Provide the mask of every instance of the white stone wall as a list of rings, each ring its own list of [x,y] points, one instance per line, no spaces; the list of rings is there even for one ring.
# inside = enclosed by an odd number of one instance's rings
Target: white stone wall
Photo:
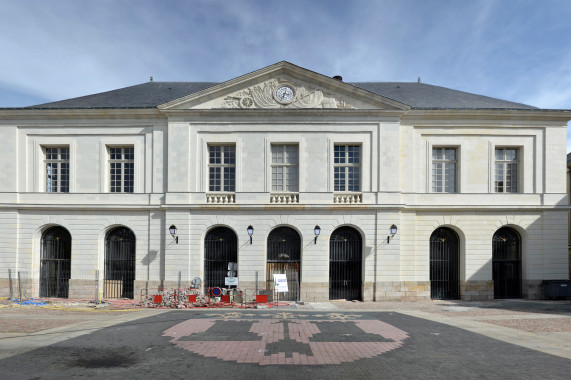
[[[465,127],[423,125],[419,122],[414,128],[403,128],[405,139],[401,140],[401,154],[402,162],[401,171],[403,178],[401,190],[405,193],[431,193],[431,168],[433,147],[455,147],[457,151],[457,192],[464,194],[479,194],[484,195],[494,193],[494,167],[496,147],[513,147],[519,149],[520,154],[518,191],[517,195],[493,194],[497,197],[516,197],[521,199],[521,194],[539,194],[544,192],[546,181],[562,197],[564,192],[561,187],[564,183],[556,174],[563,170],[544,170],[544,162],[548,160],[558,162],[549,165],[554,168],[563,165],[565,146],[554,138],[548,154],[541,154],[545,143],[545,129],[524,127],[503,126],[495,122],[481,122],[482,126]],[[457,197],[458,204],[462,204],[464,197]],[[482,196],[477,200],[486,202]],[[418,202],[422,206],[424,198]],[[557,135],[552,130],[551,135]]]
[[[368,111],[364,113],[312,111],[300,113],[248,111],[245,115],[234,112],[185,111],[181,105],[177,111],[132,111],[57,111],[16,117],[0,112],[0,230],[0,267],[27,271],[38,287],[41,233],[50,226],[61,225],[72,235],[72,278],[91,278],[96,270],[103,271],[105,233],[114,226],[126,226],[136,234],[136,287],[187,284],[195,277],[204,278],[204,237],[212,227],[225,226],[237,232],[240,282],[252,287],[266,279],[266,240],[273,227],[288,226],[299,232],[302,241],[301,286],[316,292],[315,299],[325,299],[329,278],[329,238],[335,227],[352,226],[363,236],[363,298],[367,300],[426,298],[429,278],[429,237],[436,228],[447,225],[460,236],[461,282],[488,287],[491,280],[492,234],[504,225],[517,229],[523,240],[523,280],[536,285],[542,280],[568,278],[567,240],[568,210],[565,183],[565,124],[554,116],[488,111]],[[271,144],[298,144],[299,148],[299,204],[271,205]],[[360,144],[362,203],[346,205],[333,204],[333,149],[336,144]],[[234,144],[236,148],[236,202],[229,204],[208,204],[208,144]],[[135,192],[131,194],[109,194],[107,146],[132,145],[135,149]],[[51,194],[44,191],[42,146],[70,145],[70,194]],[[455,146],[458,150],[457,194],[433,194],[431,187],[431,151],[434,146]],[[496,147],[518,147],[520,153],[518,194],[494,194],[494,152]],[[173,223],[178,229],[178,245],[167,230]],[[251,246],[245,229],[249,224],[256,228]],[[387,241],[391,224],[398,225],[398,233]],[[314,245],[314,225],[320,225],[322,233]],[[487,297],[486,289],[478,296]]]
[[[505,226],[515,229],[522,237],[522,248],[523,280],[563,279],[566,272],[566,262],[563,254],[566,250],[566,236],[562,231],[565,227],[566,211],[536,213],[532,212],[520,212],[509,214],[497,212],[478,213],[480,214],[428,212],[403,212],[403,221],[400,231],[401,253],[402,281],[427,281],[429,272],[429,248],[428,241],[432,233],[439,227],[449,227],[459,234],[461,261],[461,281],[488,281],[492,279],[492,237],[497,230]]]
[[[104,242],[105,234],[114,227],[123,226],[130,228],[136,236],[136,259],[138,264],[136,275],[137,279],[146,277],[147,273],[141,262],[150,250],[149,241],[161,240],[159,235],[150,240],[149,232],[151,213],[143,211],[122,211],[118,210],[106,211],[69,211],[19,210],[17,263],[19,268],[28,268],[32,270],[36,279],[39,274],[41,234],[48,228],[54,226],[61,226],[68,230],[72,238],[72,277],[95,274],[95,270],[103,270],[104,250]],[[154,234],[158,235],[160,230],[153,230]],[[153,272],[158,273],[158,268],[153,268]]]
[[[429,237],[438,227],[450,227],[460,236],[460,255],[461,283],[492,281],[492,236],[500,227],[507,226],[514,228],[521,234],[523,251],[523,280],[564,279],[567,273],[565,223],[567,216],[565,211],[540,213],[520,212],[509,215],[490,212],[477,215],[433,212],[383,212],[335,210],[325,210],[309,213],[302,210],[263,211],[230,213],[223,209],[207,211],[112,211],[68,212],[20,211],[18,215],[3,214],[3,226],[14,232],[14,239],[2,239],[2,259],[7,269],[30,271],[32,279],[39,280],[40,244],[41,232],[51,226],[58,225],[67,229],[72,237],[72,279],[92,279],[98,269],[102,275],[104,270],[104,239],[106,232],[115,226],[127,226],[136,234],[136,281],[149,281],[151,288],[158,287],[161,281],[173,285],[180,280],[186,286],[196,277],[204,278],[204,238],[210,229],[219,226],[231,228],[238,236],[238,262],[240,283],[253,288],[258,271],[258,282],[266,281],[267,238],[272,229],[282,226],[290,227],[299,232],[302,240],[301,265],[302,292],[305,283],[327,283],[329,274],[329,238],[334,229],[343,226],[351,226],[359,231],[363,238],[363,283],[384,283],[429,282]],[[179,243],[175,242],[167,231],[171,223],[178,227]],[[392,223],[400,225],[397,233],[387,244],[388,229]],[[246,227],[250,224],[254,226],[253,245],[249,243]],[[320,225],[322,232],[315,245],[313,229],[316,224]],[[13,219],[19,220],[17,231]],[[366,293],[375,298],[370,288]],[[8,255],[14,249],[18,255]]]

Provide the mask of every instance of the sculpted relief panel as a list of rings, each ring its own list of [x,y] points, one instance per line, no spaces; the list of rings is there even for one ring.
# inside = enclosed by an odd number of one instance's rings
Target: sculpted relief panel
[[[351,109],[356,108],[342,99],[336,98],[331,95],[326,95],[321,90],[310,88],[288,81],[273,79],[258,85],[252,86],[243,90],[234,93],[224,98],[221,105],[222,108],[267,108],[338,108]]]

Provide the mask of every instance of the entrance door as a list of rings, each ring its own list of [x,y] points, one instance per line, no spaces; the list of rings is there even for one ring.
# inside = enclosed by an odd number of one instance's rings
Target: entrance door
[[[341,227],[333,231],[330,240],[330,263],[329,278],[330,284],[329,299],[333,300],[336,299],[357,300],[361,300],[362,276],[362,240],[358,231],[349,227]]]
[[[104,283],[104,298],[134,298],[134,292],[136,245],[136,239],[134,234],[128,227],[119,227],[113,229],[107,233],[105,241]]]
[[[494,294],[494,298],[522,298],[522,280],[521,275],[522,269],[520,240],[520,235],[514,230],[507,227],[502,227],[493,236],[492,258],[493,268]]]
[[[300,266],[301,248],[301,239],[298,233],[290,227],[280,227],[271,231],[268,237],[267,244],[267,290],[274,290],[274,274],[286,274],[288,285],[288,292],[283,292],[278,294],[279,300],[294,301],[299,300]]]
[[[217,227],[209,231],[205,238],[204,279],[204,284],[205,288],[209,288],[216,287],[225,288],[225,278],[229,276],[228,272],[233,270],[234,266],[229,266],[230,263],[237,263],[238,254],[237,237],[235,233],[230,229],[226,227]],[[230,273],[234,275],[237,277],[238,273]]]
[[[69,290],[69,283],[71,268],[71,236],[65,228],[57,226],[49,228],[42,234],[41,247],[40,280],[40,297],[47,297],[68,298]]]
[[[452,230],[448,228],[440,228],[433,232],[430,238],[430,267],[431,299],[459,299],[459,239],[456,233]]]

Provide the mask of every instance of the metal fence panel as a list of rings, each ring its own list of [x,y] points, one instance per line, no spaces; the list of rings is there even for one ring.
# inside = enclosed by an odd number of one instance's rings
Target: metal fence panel
[[[459,239],[455,232],[447,228],[440,228],[431,234],[430,243],[430,272],[431,294],[431,299],[459,299],[460,294],[459,283]]]
[[[493,246],[492,255],[494,290],[494,298],[522,298],[522,269],[520,239],[519,234],[514,230],[507,227],[503,227],[494,234],[492,242]]]
[[[362,243],[360,234],[355,229],[348,227],[342,227],[335,230],[332,234],[330,240],[330,284],[329,299],[361,300],[362,274]]]

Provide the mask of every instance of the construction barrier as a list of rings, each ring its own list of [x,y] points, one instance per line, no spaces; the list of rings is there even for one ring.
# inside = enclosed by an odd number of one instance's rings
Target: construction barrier
[[[267,293],[267,291],[262,291],[250,289],[226,288],[213,287],[202,290],[198,288],[172,289],[155,289],[141,290],[139,306],[151,308],[208,308],[267,308],[283,306],[289,306],[289,304],[284,302],[281,303],[273,302],[273,295],[263,294],[258,294],[262,292]]]
[[[187,288],[185,289],[167,289],[163,290],[155,289],[141,290],[139,306],[141,307],[158,308],[178,308],[203,307],[209,303],[209,299],[200,293],[200,289],[194,288]]]

